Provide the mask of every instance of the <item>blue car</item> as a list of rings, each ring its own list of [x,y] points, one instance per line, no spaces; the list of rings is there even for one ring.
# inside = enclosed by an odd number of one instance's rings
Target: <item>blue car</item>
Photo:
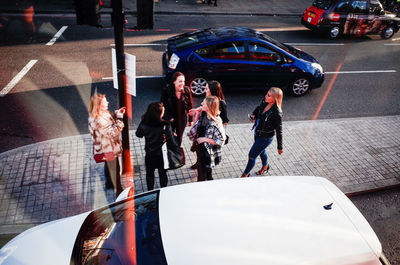
[[[219,27],[194,31],[168,38],[168,46],[163,55],[163,70],[167,83],[171,80],[172,74],[177,71],[185,74],[187,83],[194,95],[204,95],[206,80],[217,80],[224,86],[277,86],[289,92],[295,96],[301,96],[311,89],[320,87],[324,80],[323,68],[314,57],[298,49],[279,42],[260,32],[246,27]]]

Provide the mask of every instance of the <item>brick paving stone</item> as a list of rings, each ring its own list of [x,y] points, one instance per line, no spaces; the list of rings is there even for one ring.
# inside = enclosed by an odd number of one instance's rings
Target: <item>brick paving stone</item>
[[[267,150],[271,169],[268,175],[305,175],[322,176],[332,181],[343,191],[348,193],[400,184],[400,132],[400,116],[378,117],[308,121],[284,122],[284,152],[280,157],[276,150],[276,140]],[[91,139],[89,135],[80,135],[71,137],[56,139],[19,148],[0,154],[0,226],[16,224],[36,224],[88,211],[114,201],[115,197],[112,190],[105,190],[103,165],[93,162],[91,151]],[[251,124],[231,124],[226,128],[231,140],[222,150],[223,162],[213,170],[214,179],[239,177],[247,162],[248,152],[253,142]],[[144,139],[135,138],[134,131],[130,131],[130,139],[135,175],[135,194],[146,191],[144,156]],[[196,160],[195,154],[190,151],[190,143],[186,137],[183,142],[187,165],[177,170],[168,171],[169,185],[176,185],[197,181],[196,171],[189,168]],[[262,166],[258,158],[251,176],[255,176],[255,172]],[[159,185],[159,181],[156,173],[156,189]],[[127,179],[123,179],[123,183],[131,185]],[[374,124],[381,124],[378,128]]]

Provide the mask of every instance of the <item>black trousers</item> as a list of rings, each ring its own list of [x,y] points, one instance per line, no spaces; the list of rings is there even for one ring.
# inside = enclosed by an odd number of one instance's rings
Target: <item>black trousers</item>
[[[159,170],[158,171],[159,178],[161,187],[166,187],[168,183],[168,179],[166,171],[164,168],[162,155],[153,155],[149,154],[148,156],[147,153],[145,157],[146,173],[146,182],[148,190],[150,190],[154,189],[155,177],[155,169]]]
[[[199,144],[198,147],[196,151],[197,159],[197,163],[198,181],[213,180],[212,175],[211,163],[209,155],[205,147],[204,148],[204,144]]]

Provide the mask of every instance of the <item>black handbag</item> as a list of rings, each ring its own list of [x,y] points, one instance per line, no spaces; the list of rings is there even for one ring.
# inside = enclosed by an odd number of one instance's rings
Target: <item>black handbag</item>
[[[162,152],[164,165],[164,169],[176,169],[181,167],[185,165],[185,156],[183,148],[179,146],[172,142],[165,140],[162,146]],[[168,139],[165,136],[165,126],[164,129],[164,139]]]

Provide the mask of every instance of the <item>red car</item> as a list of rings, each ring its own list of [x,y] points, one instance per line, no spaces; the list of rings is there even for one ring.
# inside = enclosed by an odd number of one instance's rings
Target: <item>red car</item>
[[[391,38],[399,29],[400,25],[400,18],[394,14],[384,10],[381,3],[377,0],[315,0],[312,5],[304,11],[301,21],[303,25],[312,30],[326,34],[330,39],[335,39],[344,34],[356,35],[357,36],[367,34],[380,34],[382,38],[387,39]]]

